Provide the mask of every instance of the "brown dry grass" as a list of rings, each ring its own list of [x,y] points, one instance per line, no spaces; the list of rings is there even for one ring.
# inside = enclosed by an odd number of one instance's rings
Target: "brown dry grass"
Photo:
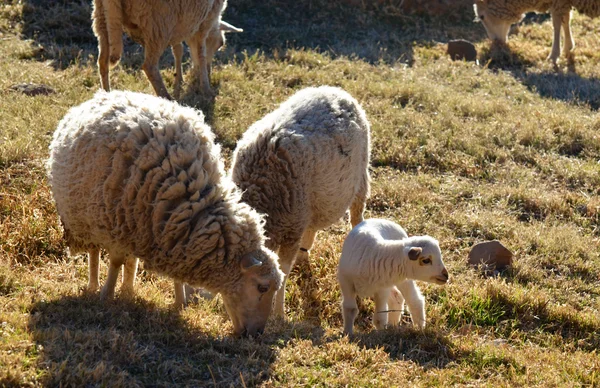
[[[89,98],[99,86],[95,65],[95,43],[88,24],[89,3],[77,1],[0,1],[0,336],[0,386],[28,385],[207,386],[598,386],[600,331],[600,170],[598,36],[600,21],[578,16],[572,21],[577,45],[574,73],[563,63],[557,73],[547,61],[552,29],[549,21],[526,19],[506,49],[488,46],[481,25],[378,12],[378,7],[354,8],[337,3],[231,0],[226,17],[247,32],[230,37],[228,49],[218,55],[212,81],[219,95],[207,112],[227,158],[243,130],[301,87],[328,84],[344,87],[362,103],[373,126],[373,189],[366,215],[396,220],[412,234],[431,234],[439,240],[453,280],[445,287],[421,284],[427,300],[428,328],[421,332],[406,326],[377,332],[371,327],[372,301],[362,300],[356,339],[342,337],[335,268],[348,225],[341,223],[320,234],[308,263],[299,264],[288,284],[288,321],[270,321],[266,334],[257,341],[230,339],[231,325],[218,298],[200,302],[181,313],[171,310],[172,292],[170,281],[142,270],[133,300],[118,299],[108,304],[83,291],[88,276],[84,256],[68,257],[46,179],[43,163],[52,131],[68,108]],[[498,278],[487,278],[465,265],[467,252],[475,242],[498,238],[516,254],[515,267]],[[114,86],[151,93],[151,88],[139,68],[143,56],[139,48],[128,41],[123,63],[111,75]],[[481,66],[447,60],[443,42],[457,38],[472,39],[480,52]],[[12,85],[25,82],[44,83],[57,90],[54,95],[30,97],[10,90]],[[174,76],[166,54],[164,75],[169,86]]]

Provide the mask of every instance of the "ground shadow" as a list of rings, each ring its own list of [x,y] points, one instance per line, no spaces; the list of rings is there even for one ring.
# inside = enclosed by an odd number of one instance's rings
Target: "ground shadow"
[[[170,385],[215,386],[254,386],[268,379],[271,373],[271,365],[275,358],[272,341],[261,342],[250,339],[235,339],[228,336],[216,337],[195,328],[176,311],[162,308],[143,300],[130,301],[121,299],[106,303],[101,302],[97,295],[82,295],[35,303],[31,310],[28,328],[32,333],[39,353],[40,370],[44,370],[43,385],[89,386],[94,385],[150,386]]]

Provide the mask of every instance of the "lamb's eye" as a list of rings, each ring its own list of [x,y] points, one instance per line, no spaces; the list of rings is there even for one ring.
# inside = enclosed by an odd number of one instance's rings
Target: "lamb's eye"
[[[431,264],[431,259],[427,258],[428,259],[425,259],[421,262],[424,264]]]
[[[269,290],[269,286],[267,285],[263,285],[259,284],[258,286],[258,290],[261,294],[265,293]]]

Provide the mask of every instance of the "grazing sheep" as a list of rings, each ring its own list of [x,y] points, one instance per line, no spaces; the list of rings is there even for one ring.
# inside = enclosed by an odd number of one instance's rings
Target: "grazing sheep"
[[[175,60],[176,75],[174,89],[175,98],[179,97],[182,79],[182,64],[183,50],[182,41],[188,42],[195,72],[200,83],[201,90],[204,95],[210,95],[210,84],[209,80],[210,64],[215,53],[225,42],[224,33],[241,30],[221,20],[221,15],[226,6],[226,0],[175,0],[168,2],[163,0],[151,2],[136,0],[94,0],[93,21],[93,29],[98,41],[99,52],[98,63],[102,89],[110,91],[109,68],[115,66],[119,61],[123,50],[122,37],[123,29],[134,40],[144,46],[145,59],[142,67],[158,96],[171,99],[159,71],[158,62],[166,47],[171,46]]]
[[[283,286],[277,293],[274,313],[283,317],[284,307],[285,282],[293,266],[297,253],[307,258],[318,230],[328,227],[343,217],[349,207],[352,226],[362,222],[365,203],[370,187],[368,169],[370,149],[370,127],[363,110],[355,99],[346,92],[338,88],[325,86],[301,90],[286,101],[280,107],[252,125],[239,142],[233,157],[231,174],[234,181],[243,191],[242,198],[256,210],[266,215],[267,246],[278,252],[282,269],[285,275]]]
[[[575,45],[571,33],[570,25],[571,9],[575,8],[579,12],[593,18],[600,16],[600,1],[596,0],[475,0],[474,5],[476,20],[482,22],[490,39],[506,43],[510,26],[522,20],[526,12],[534,11],[551,13],[554,32],[552,50],[549,57],[555,65],[560,55],[560,31],[562,26],[565,36],[563,55],[572,61],[572,51]]]
[[[185,283],[221,293],[227,311],[233,322],[235,335],[261,332],[271,310],[273,296],[283,280],[276,255],[264,246],[263,222],[261,216],[241,200],[240,192],[225,174],[218,145],[214,145],[214,136],[199,112],[160,98],[138,93],[117,91],[108,93],[101,90],[90,100],[70,110],[59,124],[50,145],[49,176],[53,194],[69,246],[74,252],[88,250],[91,263],[97,262],[99,248],[105,248],[110,258],[108,277],[101,293],[102,298],[113,297],[120,266],[126,264],[124,288],[131,293],[137,256],[144,261],[146,268]],[[89,280],[92,288],[98,285],[97,275]]]
[[[373,321],[377,329],[384,328],[388,323],[388,307],[393,310],[390,319],[393,324],[398,323],[405,298],[415,327],[425,328],[425,315],[424,300],[414,280],[419,280],[444,285],[448,280],[449,276],[443,262],[441,252],[437,241],[429,236],[414,236],[409,238],[403,228],[390,221],[379,219],[368,219],[353,228],[345,240],[338,268],[338,277],[342,294],[342,312],[344,323],[344,333],[352,334],[354,321],[358,313],[357,296],[365,297],[374,296],[375,310]]]

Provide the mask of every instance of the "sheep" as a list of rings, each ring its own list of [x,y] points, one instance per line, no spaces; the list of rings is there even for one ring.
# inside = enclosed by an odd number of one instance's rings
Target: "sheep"
[[[414,280],[418,280],[439,284],[446,284],[450,277],[444,265],[438,242],[430,236],[408,236],[402,227],[393,222],[381,219],[368,219],[354,227],[344,241],[337,275],[342,295],[343,332],[352,336],[354,322],[358,312],[356,297],[374,297],[375,307],[373,322],[377,329],[386,328],[389,320],[393,325],[399,322],[405,299],[411,314],[412,322],[416,327],[424,328],[426,323],[424,298]],[[388,308],[393,311],[388,318]]]
[[[109,257],[108,277],[101,293],[102,299],[113,298],[120,265],[125,265],[123,289],[127,292],[132,291],[138,257],[143,261],[146,269],[172,278],[177,282],[203,287],[212,292],[221,292],[225,307],[233,323],[235,335],[262,333],[271,309],[273,298],[283,279],[276,254],[264,246],[264,220],[255,210],[241,201],[241,194],[224,170],[220,155],[220,147],[214,143],[214,136],[199,112],[164,99],[139,93],[118,91],[108,92],[100,90],[93,98],[70,110],[59,123],[50,146],[48,173],[52,192],[65,233],[66,241],[72,252],[89,251],[90,263],[97,262],[100,247],[105,249]],[[97,287],[99,279],[90,277],[90,285]],[[90,266],[90,273],[98,271]]]
[[[113,0],[95,0],[92,16],[94,33],[98,40],[98,65],[102,89],[110,91],[109,69],[119,62],[123,48],[122,37],[123,29],[137,42],[144,46],[145,59],[142,67],[157,95],[165,98],[171,99],[159,71],[158,64],[161,55],[167,47],[171,46],[175,61],[176,72],[174,90],[175,98],[179,98],[182,80],[182,66],[183,50],[182,41],[188,42],[196,76],[199,80],[201,91],[205,96],[210,95],[210,83],[209,78],[210,64],[215,53],[225,42],[225,32],[239,32],[243,31],[221,20],[221,15],[226,6],[226,0],[190,0],[158,1],[152,2],[136,0],[117,1]]]
[[[570,27],[571,9],[575,8],[579,12],[593,18],[600,16],[600,2],[596,0],[475,0],[474,7],[476,16],[475,21],[481,21],[490,39],[506,43],[510,26],[522,20],[526,11],[551,12],[554,33],[551,53],[548,58],[556,65],[560,54],[560,31],[562,26],[565,36],[565,42],[563,48],[563,55],[572,62],[572,51],[575,46]]]
[[[266,217],[267,247],[278,252],[281,267],[285,275],[282,288],[276,293],[274,315],[284,317],[285,282],[297,257],[307,259],[317,232],[333,224],[343,217],[349,207],[352,226],[362,222],[366,199],[370,190],[370,181],[368,169],[370,154],[370,126],[364,111],[356,100],[346,92],[339,88],[325,86],[303,89],[284,102],[280,107],[252,125],[240,140],[234,152],[230,175],[243,192],[242,199]]]

